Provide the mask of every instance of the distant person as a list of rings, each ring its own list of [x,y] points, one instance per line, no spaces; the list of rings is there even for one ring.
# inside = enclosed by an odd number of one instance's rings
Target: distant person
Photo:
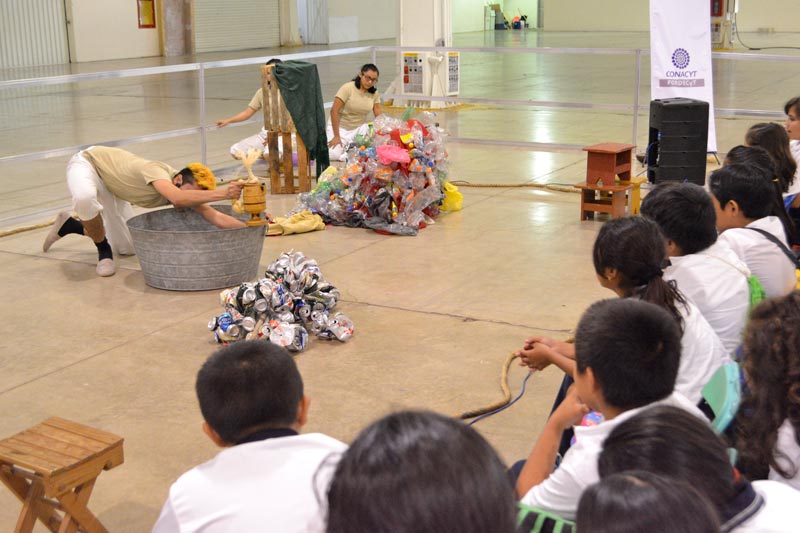
[[[190,532],[240,532],[273,531],[284,533],[325,532],[323,514],[317,494],[326,490],[330,469],[319,469],[323,462],[337,459],[346,448],[343,443],[319,433],[299,434],[308,417],[309,399],[303,392],[303,382],[293,358],[285,349],[268,342],[254,340],[238,342],[215,352],[202,366],[197,376],[196,391],[204,421],[203,431],[222,451],[214,458],[184,473],[172,486],[159,518],[153,529],[153,533]]]
[[[381,115],[380,98],[376,86],[379,76],[378,68],[373,64],[364,64],[358,74],[350,81],[341,86],[335,95],[327,131],[328,144],[331,161],[346,161],[346,148],[354,141],[356,135],[368,133],[367,119],[371,111],[375,117]]]
[[[516,531],[516,509],[513,489],[507,477],[505,467],[495,451],[478,432],[460,421],[431,412],[419,411],[402,411],[384,417],[362,430],[338,463],[327,494],[328,506],[327,533],[438,533],[447,532],[470,533],[512,533]]]
[[[72,197],[73,209],[80,220],[74,220],[67,211],[59,213],[43,244],[43,251],[47,252],[56,241],[69,234],[84,235],[92,239],[98,251],[98,263],[95,272],[100,276],[112,276],[116,270],[112,249],[122,255],[131,255],[135,253],[131,236],[126,223],[133,215],[131,204],[148,208],[172,205],[177,208],[192,208],[209,222],[220,228],[242,228],[246,224],[205,204],[219,200],[240,198],[242,184],[233,182],[224,189],[216,189],[216,180],[212,171],[201,163],[193,163],[179,171],[162,162],[147,160],[122,149],[102,146],[95,146],[77,153],[70,160],[67,166],[67,184]]]

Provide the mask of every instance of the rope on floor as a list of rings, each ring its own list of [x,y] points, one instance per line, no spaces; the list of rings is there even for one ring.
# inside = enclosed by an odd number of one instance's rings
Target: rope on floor
[[[24,226],[0,232],[0,238],[6,237],[20,233],[34,230],[46,227],[53,225],[55,220],[51,221],[28,226]]]
[[[453,180],[453,181],[448,182],[460,187],[475,188],[538,188],[560,192],[575,193],[580,193],[580,190],[565,184],[549,184],[535,183],[513,184],[489,184],[473,183],[461,180]]]
[[[517,356],[516,354],[512,352],[506,358],[503,364],[500,381],[500,385],[503,395],[503,399],[485,407],[476,409],[462,413],[456,418],[465,419],[474,418],[484,414],[489,413],[507,405],[511,402],[511,392],[508,383],[508,374],[510,366],[513,361]]]

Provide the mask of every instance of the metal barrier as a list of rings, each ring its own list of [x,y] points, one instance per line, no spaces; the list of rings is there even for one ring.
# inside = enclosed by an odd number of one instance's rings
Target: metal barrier
[[[313,59],[371,52],[375,64],[377,52],[401,52],[412,48],[393,46],[367,46],[324,51],[166,66],[139,68],[103,72],[53,76],[5,81],[0,81],[0,89],[36,87],[86,81],[198,71],[199,126],[113,140],[99,140],[89,144],[0,157],[0,163],[38,160],[68,155],[95,144],[118,146],[201,133],[201,161],[207,162],[207,132],[216,126],[207,124],[205,94],[205,72],[211,69],[261,64],[274,56],[283,60]],[[647,49],[556,48],[475,48],[413,47],[414,52],[444,52],[509,54],[598,55],[629,55],[633,57],[634,80],[630,104],[601,104],[532,100],[511,100],[459,97],[438,97],[413,95],[413,100],[438,102],[469,103],[504,106],[628,111],[632,113],[631,143],[637,145],[640,113],[649,109],[640,104],[642,56],[650,54]],[[453,137],[450,141],[471,144],[486,144],[528,148],[541,151],[564,151],[581,150],[581,145]],[[713,59],[744,61],[770,61],[799,63],[800,56],[765,55],[714,52]],[[716,116],[783,118],[783,113],[763,110],[715,108]],[[410,99],[408,94],[383,94],[384,98]],[[255,118],[235,125],[237,126],[257,122]]]

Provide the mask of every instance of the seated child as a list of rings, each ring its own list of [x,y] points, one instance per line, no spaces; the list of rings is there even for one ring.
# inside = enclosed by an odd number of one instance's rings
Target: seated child
[[[750,305],[749,269],[726,244],[717,241],[716,218],[713,204],[709,195],[702,187],[689,183],[665,182],[658,185],[645,196],[641,206],[642,215],[656,222],[667,239],[667,252],[671,264],[664,270],[664,279],[676,281],[678,290],[697,307],[719,337],[728,354],[734,354],[740,343]]]
[[[197,373],[196,390],[204,421],[203,430],[212,441],[223,449],[215,458],[186,472],[172,485],[160,516],[153,529],[155,533],[186,531],[197,532],[260,531],[303,532],[324,531],[324,522],[316,494],[325,488],[327,477],[317,474],[318,466],[330,456],[337,456],[347,448],[343,443],[322,434],[297,434],[307,419],[309,400],[303,393],[303,382],[293,359],[284,348],[264,341],[241,341],[212,354]]]
[[[665,281],[662,277],[662,267],[666,261],[665,238],[654,221],[641,217],[628,217],[608,221],[602,227],[595,241],[593,252],[594,266],[600,285],[613,291],[621,298],[637,298],[657,305],[668,311],[678,323],[682,331],[681,342],[681,355],[675,390],[697,404],[702,400],[702,390],[716,370],[731,360],[719,338],[694,304],[686,300],[677,289],[674,281]],[[551,347],[535,341],[530,349],[518,352],[523,361],[534,368],[541,368],[543,362],[555,364],[572,377],[574,368],[574,350],[566,354],[559,353],[559,346]]]
[[[772,162],[782,197],[796,196],[800,189],[800,180],[795,179],[797,171],[797,163],[790,149],[790,140],[785,128],[775,123],[758,123],[749,128],[745,136],[745,144],[749,147],[759,147],[766,151]]]
[[[746,160],[747,164],[736,163],[729,164],[711,174],[708,181],[716,214],[716,226],[720,232],[719,241],[728,245],[760,281],[768,297],[782,296],[792,291],[797,283],[794,255],[788,246],[793,239],[794,228],[785,210],[773,177],[772,169],[763,167],[771,164],[769,157],[761,148],[749,148],[741,146],[731,150],[735,161]]]
[[[646,472],[632,470],[610,475],[586,489],[581,497],[577,514],[576,526],[579,533],[670,533],[674,532],[689,533],[719,533],[720,527],[717,512],[708,500],[687,483]]]
[[[478,432],[461,422],[435,413],[422,411],[401,411],[384,417],[362,430],[338,463],[328,491],[327,533],[391,532],[396,533],[437,533],[441,532],[478,533],[488,532],[511,533],[516,531],[516,512],[513,489],[507,477],[505,467],[495,451]]]
[[[756,480],[766,478],[785,483],[800,491],[800,445],[798,439],[800,427],[800,293],[796,291],[784,297],[763,302],[753,311],[744,337],[744,372],[752,393],[743,401],[738,422],[737,448],[740,452],[739,463],[745,473]]]
[[[678,406],[705,420],[704,415],[691,401],[674,391],[680,360],[680,328],[672,315],[661,307],[633,298],[597,301],[585,311],[578,325],[575,338],[576,367],[574,375],[575,383],[560,406],[552,413],[519,476],[516,487],[522,503],[545,510],[570,520],[574,519],[580,495],[586,487],[598,481],[597,458],[606,436],[616,425],[656,403]],[[557,470],[553,469],[562,432],[579,421],[590,409],[599,411],[606,420],[594,426],[574,427],[576,442],[566,453]]]
[[[800,504],[800,492],[775,481],[747,481],[731,466],[726,446],[710,427],[684,411],[670,406],[659,406],[644,411],[616,426],[604,442],[598,465],[601,478],[634,469],[669,477],[686,482],[706,497],[717,510],[722,524],[722,531],[751,532],[784,532],[797,531],[796,510]]]
[[[795,97],[788,100],[784,107],[784,111],[787,116],[785,127],[787,133],[790,140],[790,151],[798,165],[798,173],[800,173],[800,97]],[[795,179],[792,187],[789,192],[792,193],[800,193],[800,180]]]

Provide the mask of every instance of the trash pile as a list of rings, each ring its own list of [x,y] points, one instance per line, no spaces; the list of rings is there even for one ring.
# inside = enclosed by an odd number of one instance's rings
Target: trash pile
[[[306,209],[320,215],[328,223],[353,227],[364,227],[383,232],[402,235],[416,235],[418,230],[428,224],[438,215],[448,195],[460,195],[455,187],[446,182],[447,168],[447,152],[444,145],[444,133],[435,122],[433,113],[425,112],[414,118],[402,120],[383,114],[376,117],[368,133],[356,136],[355,141],[348,149],[346,166],[341,169],[330,167],[322,173],[314,190],[299,195],[298,205],[289,215]],[[451,210],[460,209],[460,201],[447,203]]]
[[[301,352],[307,347],[310,334],[326,340],[335,339],[344,342],[353,335],[354,327],[352,320],[341,312],[332,313],[340,297],[338,289],[324,280],[316,260],[306,257],[300,252],[283,252],[267,269],[264,278],[222,291],[220,295],[220,304],[226,309],[223,313],[212,318],[208,325],[218,343],[225,344],[241,340],[262,339],[284,347],[290,351]]]

